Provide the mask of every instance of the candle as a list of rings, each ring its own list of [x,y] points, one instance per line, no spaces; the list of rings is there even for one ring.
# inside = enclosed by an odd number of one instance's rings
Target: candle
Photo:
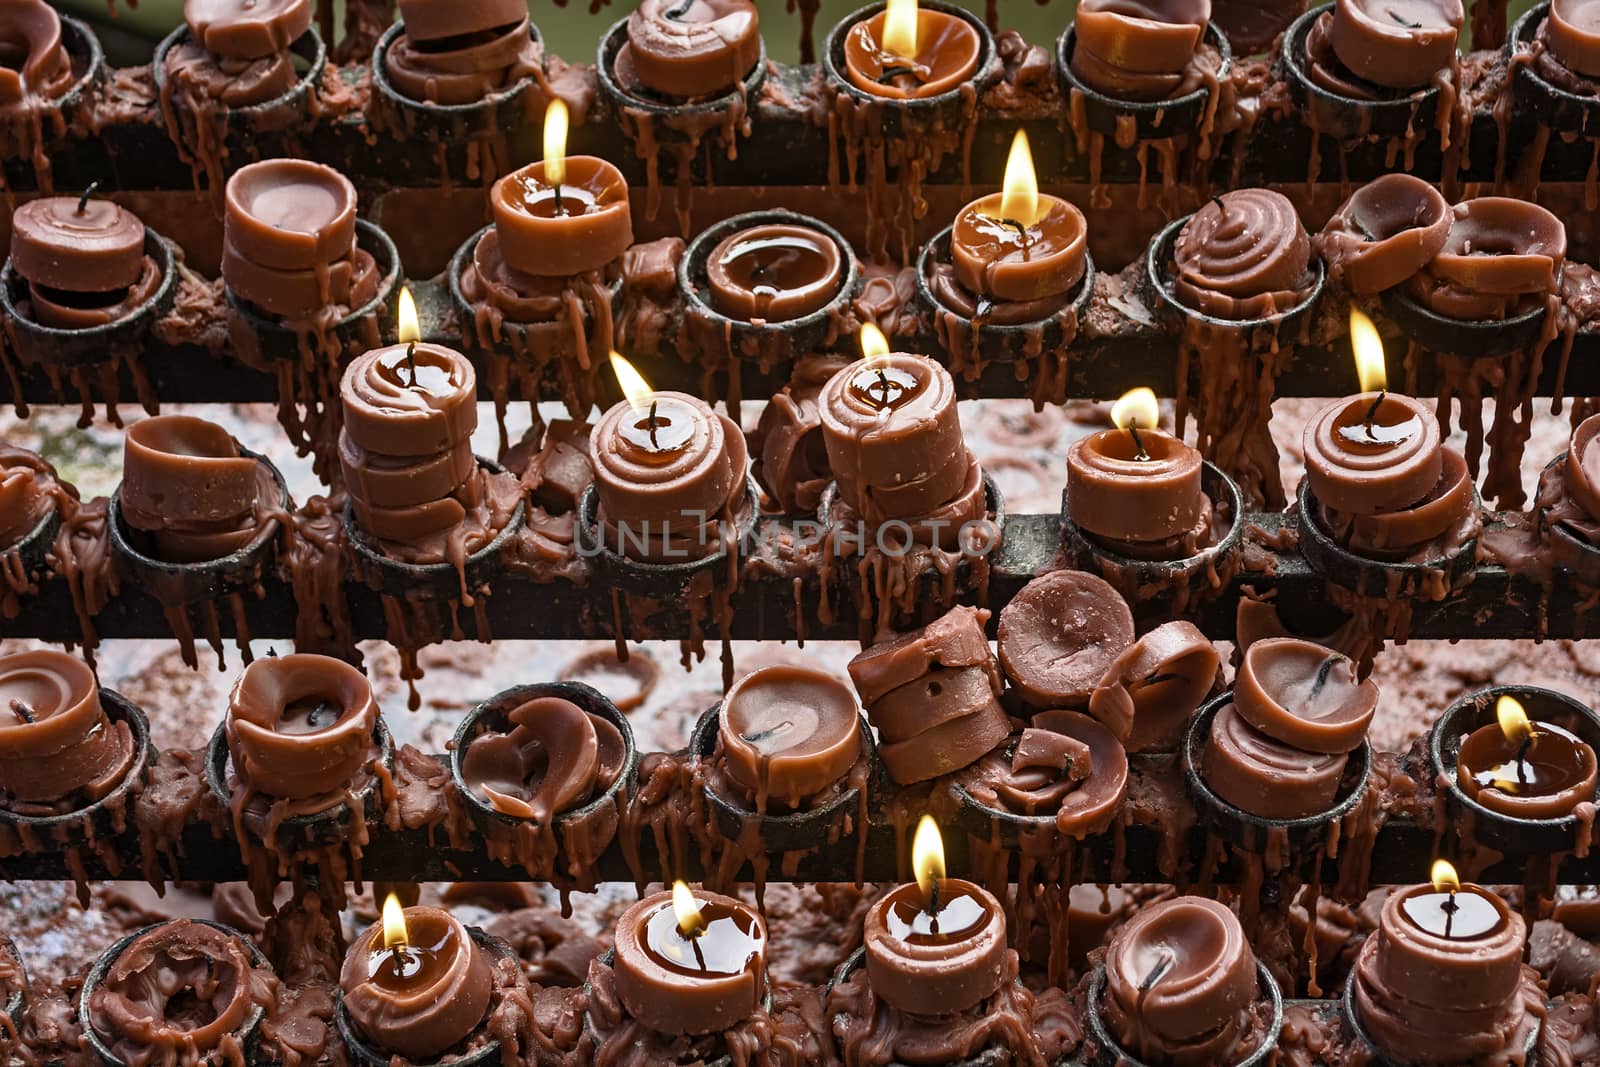
[[[1139,101],[1162,100],[1178,92],[1195,52],[1204,38],[1211,15],[1211,0],[1082,0],[1074,21],[1076,41],[1071,59],[1072,70],[1083,83],[1114,98]]]
[[[989,614],[984,610],[959,605],[928,625],[866,649],[852,660],[848,670],[879,738],[878,755],[893,781],[907,785],[966,767],[1000,744],[1010,733],[1009,721],[999,702],[1003,685],[984,631]]]
[[[1600,519],[1600,448],[1595,448],[1595,441],[1600,432],[1600,415],[1594,415],[1582,421],[1572,432],[1562,475],[1564,485],[1569,495],[1583,513],[1591,519]]]
[[[50,511],[55,508],[70,492],[57,481],[53,467],[37,454],[17,446],[0,443],[0,555],[6,553],[32,532]],[[4,580],[0,578],[0,588],[4,587]]]
[[[702,890],[692,891],[680,880],[670,892],[660,892],[636,902],[623,913],[616,926],[614,971],[617,992],[629,1014],[646,1028],[668,1034],[711,1034],[732,1028],[760,1009],[769,989],[766,962],[767,927],[759,914],[735,899]]]
[[[167,415],[145,418],[127,428],[124,437],[123,481],[118,489],[119,510],[127,526],[146,535],[159,559],[184,563],[221,559],[251,544],[282,505],[281,490],[268,465],[241,453],[238,443],[219,425],[191,416]]]
[[[1005,914],[992,894],[970,881],[946,877],[942,842],[937,825],[929,815],[922,816],[914,838],[912,863],[917,881],[896,888],[875,902],[864,919],[865,964],[872,993],[901,1011],[915,1015],[945,1016],[973,1008],[997,992],[1005,975],[1007,958]]]
[[[1237,1062],[1262,1040],[1251,1010],[1259,990],[1256,960],[1238,918],[1224,905],[1207,897],[1183,896],[1138,910],[1113,936],[1105,957],[1105,998],[1100,1007],[1113,1038],[1142,1062],[1156,1064],[1224,1064]]]
[[[1210,525],[1210,503],[1201,488],[1202,460],[1197,450],[1159,429],[1159,410],[1154,392],[1144,387],[1125,394],[1112,408],[1111,417],[1116,429],[1098,432],[1073,442],[1067,453],[1067,510],[1075,524],[1090,535],[1120,545],[1129,544],[1130,554],[1145,558],[1170,552],[1191,555]]]
[[[1090,696],[1089,713],[1107,726],[1129,751],[1172,750],[1179,744],[1190,718],[1218,682],[1220,659],[1214,644],[1190,622],[1180,620],[1162,624],[1139,638],[1115,659]]]
[[[1522,705],[1513,696],[1501,695],[1496,704],[1496,722],[1479,728],[1462,739],[1457,756],[1457,782],[1465,794],[1491,810],[1518,818],[1551,819],[1571,815],[1578,804],[1594,804],[1596,797],[1597,764],[1594,749],[1564,727],[1548,722],[1531,722]]]
[[[43,197],[21,205],[12,214],[11,265],[28,284],[30,316],[43,325],[69,329],[89,327],[116,321],[149,299],[161,281],[157,266],[144,251],[146,228],[138,217],[111,201],[95,199],[88,192],[78,197]]]
[[[728,776],[755,797],[755,811],[764,812],[771,796],[794,808],[840,781],[861,758],[860,716],[853,691],[829,673],[798,666],[778,665],[756,670],[735,684],[722,701],[719,716],[719,747]]]
[[[1291,309],[1304,301],[1315,281],[1310,268],[1310,240],[1290,201],[1278,192],[1258,188],[1231,191],[1208,201],[1183,225],[1173,249],[1178,274],[1173,287],[1181,302],[1210,317],[1232,320],[1263,318]]]
[[[976,30],[961,17],[942,12],[919,9],[916,0],[890,0],[883,11],[855,23],[847,34],[844,47],[845,73],[852,84],[869,95],[895,100],[920,99],[951,91],[966,81],[976,68],[982,42]]]
[[[556,816],[586,803],[595,793],[608,787],[620,773],[625,755],[622,736],[613,723],[559,697],[536,697],[504,713],[505,729],[487,729],[471,741],[462,759],[462,777],[468,789],[502,814],[548,826]]]
[[[31,97],[39,101],[54,101],[69,89],[75,78],[71,58],[62,46],[60,16],[53,6],[41,0],[17,0],[0,8],[0,39],[5,41],[15,58],[0,67],[0,104],[19,103]]]
[[[1442,859],[1434,863],[1432,883],[1397,889],[1384,900],[1377,931],[1364,942],[1358,954],[1353,981],[1353,1004],[1361,1025],[1384,1054],[1413,1063],[1490,1062],[1494,1055],[1521,1049],[1530,1029],[1538,1025],[1538,1015],[1527,1014],[1528,1002],[1542,1007],[1544,998],[1525,975],[1522,959],[1526,939],[1524,921],[1496,896],[1478,886],[1460,883],[1452,866]]]
[[[958,213],[951,232],[950,251],[957,281],[967,290],[991,301],[1030,302],[1062,297],[1074,290],[1083,278],[1087,262],[1087,226],[1081,211],[1064,199],[1039,193],[1026,132],[1016,131],[1003,178],[1003,191],[971,201]]]
[[[747,457],[743,436],[736,425],[697,398],[676,392],[653,392],[631,364],[613,352],[611,359],[626,399],[605,412],[590,439],[590,461],[594,468],[600,518],[611,530],[605,542],[625,552],[662,561],[704,558],[722,546],[721,524],[744,504]]]
[[[490,200],[499,254],[512,270],[543,277],[571,276],[599,269],[619,258],[633,242],[627,184],[619,170],[609,162],[590,156],[566,156],[567,108],[559,99],[553,99],[547,108],[544,134],[545,158],[502,177],[492,186]]]
[[[642,0],[627,21],[627,41],[615,59],[619,77],[665,97],[685,99],[721,94],[737,86],[757,63],[761,53],[758,10],[752,0]]]
[[[1359,295],[1373,295],[1405,282],[1430,263],[1447,241],[1453,217],[1449,204],[1434,186],[1407,173],[1384,174],[1353,192],[1312,242],[1326,263],[1330,277],[1341,280],[1348,290]]]
[[[1412,280],[1410,293],[1439,315],[1467,321],[1503,320],[1544,301],[1557,288],[1567,245],[1564,223],[1553,213],[1530,202],[1504,197],[1480,197],[1455,204],[1449,235],[1443,247],[1427,268]]]
[[[1017,737],[1013,745],[993,751],[961,774],[959,781],[970,796],[984,806],[1025,816],[1053,818],[1058,832],[1079,838],[1105,829],[1127,793],[1128,761],[1123,746],[1105,726],[1079,711],[1041,711]]]
[[[509,88],[526,76],[542,74],[542,51],[532,36],[526,5],[515,0],[492,0],[464,4],[425,0],[404,0],[399,4],[405,31],[392,40],[384,56],[384,68],[393,89],[409,99],[447,106],[473,104],[492,93]]]
[[[833,476],[821,427],[819,403],[822,387],[843,366],[844,356],[808,356],[796,361],[789,383],[765,406],[750,444],[755,456],[753,472],[784,512],[791,514],[815,514],[823,492]]]
[[[80,793],[91,800],[104,796],[120,781],[134,757],[132,737],[125,722],[112,723],[103,710],[94,673],[82,660],[55,650],[34,650],[0,656],[0,799],[31,805],[65,801]]]
[[[240,936],[227,930],[185,918],[162,923],[140,934],[120,950],[85,999],[87,1023],[121,1063],[222,1062],[240,1055],[239,1033],[257,1011],[273,1006],[279,989],[277,979]]]
[[[1328,31],[1329,40],[1341,63],[1356,76],[1379,86],[1395,89],[1414,89],[1428,84],[1439,70],[1449,67],[1455,59],[1459,34],[1464,20],[1462,0],[1337,0]]]
[[[184,0],[184,17],[193,39],[214,56],[239,60],[255,60],[282,53],[311,27],[312,7],[310,0]]]
[[[1201,759],[1200,775],[1212,792],[1239,810],[1263,818],[1285,820],[1304,818],[1325,811],[1334,803],[1348,759],[1347,753],[1315,753],[1277,739],[1251,726],[1239,713],[1235,705],[1229,704],[1215,714]]]
[[[717,244],[706,260],[712,307],[724,315],[742,321],[769,323],[790,321],[816,312],[831,303],[843,286],[844,262],[837,245],[829,236],[804,225],[765,224],[734,232]]]
[[[1569,70],[1587,77],[1600,76],[1600,4],[1593,0],[1553,0],[1541,31],[1541,37],[1555,57]]]
[[[1014,689],[1033,709],[1084,708],[1112,664],[1135,641],[1131,610],[1118,592],[1098,576],[1071,570],[1056,570],[1033,579],[1016,594],[1000,615],[997,635],[998,659]]]
[[[1256,641],[1244,654],[1233,692],[1235,712],[1248,724],[1276,740],[1311,753],[1346,753],[1362,745],[1377,706],[1379,691],[1374,681],[1358,679],[1356,663],[1345,655],[1309,641],[1285,638]]]
[[[461,1044],[484,1021],[493,993],[492,964],[460,920],[444,909],[422,906],[403,908],[392,894],[385,900],[382,919],[364,932],[346,953],[340,977],[343,1005],[359,1033],[378,1048],[417,1061],[430,1060]]]
[[[369,681],[358,669],[331,657],[307,653],[257,659],[247,666],[231,690],[224,731],[235,771],[248,788],[275,797],[298,799],[318,797],[342,791],[373,755],[372,735],[379,714]]]

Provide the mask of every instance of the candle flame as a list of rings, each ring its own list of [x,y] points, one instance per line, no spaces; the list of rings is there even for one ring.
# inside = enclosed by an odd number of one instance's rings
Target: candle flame
[[[655,392],[639,371],[626,358],[612,350],[609,358],[614,373],[625,398],[636,413],[643,413],[648,407]]]
[[[1530,739],[1534,731],[1528,716],[1521,703],[1509,695],[1501,695],[1496,704],[1496,716],[1500,729],[1509,740],[1520,743]]]
[[[397,894],[391,893],[385,899],[382,910],[382,925],[383,929],[382,942],[384,949],[407,945],[409,941],[403,907]]]
[[[548,184],[559,185],[565,181],[566,150],[569,126],[569,113],[566,104],[559,97],[551,100],[546,111],[543,137],[544,153],[543,157],[545,179]]]
[[[1018,129],[1013,140],[1004,174],[1001,204],[1001,216],[1007,220],[1015,220],[1025,226],[1031,226],[1039,220],[1039,199],[1037,178],[1029,141],[1024,130]]]
[[[679,933],[686,938],[696,937],[706,929],[706,923],[699,904],[684,881],[678,880],[673,883],[673,905]]]
[[[880,44],[883,51],[901,58],[914,60],[918,53],[918,0],[888,0],[884,19]]]
[[[1350,313],[1350,332],[1358,379],[1363,393],[1385,390],[1387,379],[1383,344],[1375,324],[1366,314],[1353,306]]]
[[[1155,393],[1149,387],[1139,387],[1129,391],[1116,401],[1111,410],[1111,421],[1118,429],[1125,429],[1131,426],[1137,429],[1154,429],[1159,423],[1159,405]]]
[[[1436,859],[1432,865],[1430,873],[1430,880],[1435,890],[1454,892],[1460,890],[1460,883],[1458,875],[1454,867],[1447,859]]]
[[[876,325],[870,322],[864,322],[861,327],[859,335],[860,346],[863,358],[869,361],[880,358],[890,353],[890,345],[885,335]]]
[[[912,864],[916,880],[925,900],[933,900],[936,881],[945,878],[945,858],[942,839],[937,823],[930,815],[924,814],[920,820],[915,833],[912,852]]]
[[[397,328],[398,339],[402,344],[421,340],[419,320],[410,287],[402,287],[398,301]]]

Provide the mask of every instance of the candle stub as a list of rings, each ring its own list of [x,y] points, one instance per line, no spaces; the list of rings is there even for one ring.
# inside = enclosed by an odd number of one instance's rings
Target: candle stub
[[[1289,310],[1304,301],[1315,280],[1310,268],[1311,242],[1291,202],[1281,194],[1267,189],[1245,189],[1228,192],[1205,203],[1184,225],[1173,248],[1177,271],[1174,291],[1186,305],[1206,315],[1227,320],[1263,318]]]
[[[758,913],[734,899],[707,891],[686,889],[694,915],[680,919],[671,891],[646,897],[628,908],[617,922],[614,967],[617,992],[631,1016],[650,1029],[669,1034],[707,1034],[729,1029],[759,1010],[768,988],[766,964],[767,927]]]
[[[1110,729],[1130,751],[1173,750],[1178,745],[1192,715],[1219,682],[1220,657],[1214,644],[1191,622],[1180,620],[1163,624],[1139,638],[1113,661],[1090,696],[1088,712]]]
[[[1359,79],[1390,89],[1412,89],[1428,84],[1436,72],[1449,66],[1455,59],[1458,39],[1465,15],[1461,0],[1337,0],[1327,33],[1333,49],[1342,64]]]
[[[1452,213],[1442,194],[1431,184],[1407,173],[1390,173],[1377,178],[1353,192],[1312,242],[1323,258],[1331,279],[1342,281],[1351,292],[1360,295],[1377,294],[1409,280],[1442,249],[1451,229]]]
[[[1243,720],[1269,736],[1309,752],[1344,753],[1360,747],[1378,704],[1379,692],[1375,682],[1358,678],[1356,663],[1350,658],[1315,643],[1294,639],[1271,639],[1254,642],[1245,653],[1235,685],[1233,706]]]
[[[916,882],[900,886],[877,901],[867,913],[863,927],[866,968],[872,992],[905,1013],[940,1016],[973,1008],[994,994],[1005,976],[1007,952],[1004,913],[991,893],[968,881],[939,876],[929,880],[938,888],[930,896]]]
[[[1076,41],[1071,58],[1072,71],[1085,85],[1116,99],[1143,101],[1163,100],[1187,90],[1192,81],[1197,88],[1200,80],[1189,74],[1211,16],[1211,0],[1082,0],[1075,17]]]
[[[242,672],[230,695],[225,732],[235,772],[249,788],[274,797],[301,799],[341,793],[374,753],[372,734],[379,714],[368,680],[359,670],[337,659],[314,654],[294,654],[255,660]]]
[[[1201,775],[1212,791],[1239,810],[1265,818],[1294,819],[1311,816],[1328,809],[1336,797],[1348,760],[1348,753],[1314,753],[1276,739],[1252,727],[1230,703],[1217,712],[1202,756]]]
[[[1208,539],[1211,522],[1211,503],[1201,488],[1202,458],[1197,450],[1157,427],[1141,423],[1135,427],[1106,430],[1078,439],[1068,447],[1066,496],[1069,515],[1080,529],[1114,547],[1141,558],[1169,551],[1190,555]]]
[[[844,262],[837,245],[829,235],[802,225],[768,224],[732,233],[713,248],[706,262],[712,305],[722,314],[747,322],[781,322],[793,320],[820,310],[835,298],[843,284]]]
[[[886,39],[887,9],[856,22],[846,34],[844,49],[844,73],[855,87],[873,96],[899,100],[924,98],[952,91],[970,77],[976,68],[982,42],[976,30],[959,16],[924,8],[914,8],[916,24],[911,36],[913,54],[899,54],[897,40]]]
[[[752,439],[753,472],[765,490],[776,500],[784,512],[792,514],[815,514],[823,492],[833,476],[821,425],[819,402],[822,386],[842,367],[841,357],[804,357],[796,362],[790,381],[764,408]]]
[[[1600,77],[1600,6],[1592,0],[1552,0],[1547,17],[1539,29],[1539,38],[1558,61],[1568,70],[1584,77]]]
[[[761,51],[758,9],[749,0],[642,0],[627,22],[627,41],[616,58],[618,78],[665,97],[687,99],[723,93],[738,85],[757,62]]]
[[[144,252],[146,228],[137,216],[113,202],[86,196],[80,197],[43,197],[20,205],[13,214],[10,259],[14,271],[27,283],[29,297],[23,310],[42,325],[70,329],[90,327],[117,321],[152,297],[161,280],[154,260]]]
[[[1084,708],[1114,661],[1133,643],[1135,633],[1131,611],[1119,593],[1100,577],[1077,571],[1059,569],[1029,581],[1000,614],[997,644],[1000,664],[1021,698],[1034,708]]]
[[[719,747],[727,774],[754,797],[756,811],[765,811],[770,797],[793,808],[842,779],[861,757],[860,715],[853,692],[844,683],[827,673],[796,666],[777,665],[756,670],[733,685],[722,701],[719,722]]]
[[[1105,726],[1081,712],[1054,710],[1039,712],[1008,746],[1000,747],[961,773],[958,779],[969,795],[987,807],[1033,817],[1053,817],[1058,832],[1078,839],[1104,829],[1114,817],[1125,795],[1129,764],[1123,746]]]
[[[1502,694],[1496,704],[1496,719],[1462,738],[1457,755],[1457,782],[1463,793],[1485,807],[1509,816],[1532,819],[1549,819],[1570,816],[1580,804],[1594,804],[1596,797],[1597,763],[1594,748],[1562,725],[1533,719],[1514,697]]]
[[[236,60],[255,60],[281,53],[310,28],[312,17],[312,6],[309,0],[185,0],[183,7],[184,19],[195,39],[209,52],[216,56]]]
[[[30,97],[42,101],[54,101],[67,92],[76,77],[71,59],[62,44],[60,15],[52,5],[41,0],[15,0],[6,5],[3,16],[7,39],[15,52],[15,59],[0,67],[0,104],[13,104],[22,102]]]
[[[513,270],[539,277],[567,277],[598,269],[616,261],[633,242],[627,183],[618,169],[607,161],[590,156],[571,156],[563,158],[561,179],[555,182],[547,173],[547,162],[534,162],[497,180],[489,196],[501,257]]]
[[[35,650],[0,656],[0,802],[12,810],[51,812],[61,803],[79,798],[93,800],[105,795],[122,780],[135,755],[131,732],[125,722],[112,723],[103,710],[94,673],[81,659],[53,650]]]
[[[385,71],[394,90],[411,99],[449,106],[472,104],[493,93],[509,89],[526,76],[542,76],[543,51],[533,37],[526,7],[511,0],[474,0],[468,3],[453,3],[446,0],[401,0],[399,6],[405,32],[393,40],[384,56]]]
[[[546,826],[559,815],[587,802],[596,792],[608,788],[621,772],[625,754],[623,739],[615,725],[560,697],[533,698],[505,714],[505,729],[488,729],[470,741],[462,761],[462,776],[468,787],[498,812]]]

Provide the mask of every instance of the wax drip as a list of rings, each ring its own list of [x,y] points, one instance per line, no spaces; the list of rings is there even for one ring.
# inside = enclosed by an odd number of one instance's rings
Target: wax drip
[[[1380,390],[1377,396],[1369,407],[1364,417],[1364,430],[1369,440],[1376,440],[1373,429],[1373,421],[1386,396],[1386,390]]]
[[[33,710],[30,705],[19,699],[12,699],[10,703],[10,709],[23,723],[32,724],[36,722]]]
[[[90,182],[81,195],[78,202],[76,210],[76,214],[81,215],[85,213],[87,203],[90,198],[97,190],[100,184],[99,180],[95,180]]]

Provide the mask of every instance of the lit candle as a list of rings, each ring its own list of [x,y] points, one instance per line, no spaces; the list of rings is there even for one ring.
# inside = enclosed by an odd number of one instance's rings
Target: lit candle
[[[92,800],[104,795],[120,781],[134,757],[133,742],[127,723],[111,723],[102,707],[94,673],[82,660],[58,651],[38,650],[0,656],[0,799],[32,804],[62,801],[80,793]]]
[[[832,674],[797,666],[779,665],[758,669],[736,683],[720,703],[719,746],[729,777],[754,796],[756,812],[765,812],[772,796],[793,808],[842,779],[861,757],[860,715],[853,691]]]
[[[255,660],[243,671],[231,692],[225,722],[225,734],[236,773],[249,788],[276,798],[312,798],[342,791],[373,755],[372,735],[379,714],[370,683],[360,671],[341,660],[314,654],[292,654]]]
[[[1081,0],[1074,22],[1076,41],[1071,60],[1072,71],[1086,85],[1114,98],[1141,101],[1161,100],[1175,94],[1183,84],[1186,71],[1202,41],[1211,16],[1211,0]]]
[[[1480,728],[1463,738],[1457,756],[1457,781],[1465,794],[1491,810],[1515,817],[1535,819],[1560,818],[1571,814],[1578,803],[1594,803],[1596,796],[1597,763],[1594,749],[1571,732],[1551,722],[1531,722],[1522,704],[1510,695],[1501,695],[1496,702],[1496,722]]]
[[[625,911],[616,925],[614,970],[617,992],[630,1015],[647,1028],[663,1033],[699,1035],[729,1030],[759,1010],[768,991],[765,924],[759,914],[733,898],[691,889],[680,881],[670,890],[640,900]]]
[[[627,183],[617,167],[597,157],[566,155],[569,118],[566,106],[558,97],[547,106],[544,129],[544,159],[507,174],[493,185],[490,196],[497,255],[513,270],[541,277],[566,277],[599,269],[619,258],[633,241]]]
[[[1159,409],[1154,392],[1144,387],[1125,394],[1113,407],[1110,416],[1116,429],[1102,431],[1074,441],[1067,453],[1067,510],[1074,523],[1090,535],[1128,546],[1142,559],[1167,549],[1180,552],[1185,546],[1173,543],[1174,539],[1187,538],[1191,552],[1210,523],[1210,504],[1201,488],[1202,459],[1198,451],[1159,428]]]
[[[723,314],[742,321],[781,322],[793,320],[822,309],[836,297],[843,283],[845,263],[836,244],[828,235],[804,225],[769,224],[738,231],[721,240],[708,256],[707,271],[712,306]]]
[[[614,724],[560,697],[538,697],[505,712],[503,728],[489,728],[471,740],[462,758],[461,776],[468,789],[488,803],[497,812],[545,826],[562,813],[583,805],[598,791],[608,788],[621,771],[625,756],[624,740]]]
[[[760,58],[759,10],[751,0],[642,0],[627,22],[627,40],[616,59],[618,76],[656,94],[683,99],[724,93],[740,83]]]
[[[884,11],[854,24],[845,39],[845,73],[853,85],[869,94],[890,99],[913,99],[933,96],[955,89],[975,71],[981,46],[978,32],[962,18],[943,12],[919,9],[916,0],[889,0]]]
[[[924,814],[915,832],[912,863],[917,880],[893,890],[875,902],[864,920],[865,964],[872,993],[903,1012],[919,1015],[945,1016],[975,1007],[998,991],[1005,974],[1007,959],[1005,915],[997,900],[983,888],[966,880],[946,877],[942,840],[936,822]]]
[[[343,1005],[359,1033],[376,1047],[413,1060],[430,1060],[461,1044],[485,1020],[493,990],[492,963],[461,922],[444,909],[421,906],[403,908],[392,893],[386,898],[381,919],[359,937],[346,954],[340,978]]]

